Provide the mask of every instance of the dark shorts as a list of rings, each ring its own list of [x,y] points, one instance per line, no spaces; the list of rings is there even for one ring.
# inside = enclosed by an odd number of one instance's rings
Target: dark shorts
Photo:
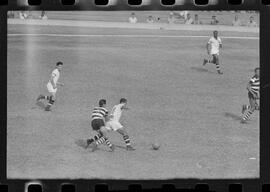
[[[218,60],[218,55],[216,54],[211,55],[213,56],[213,63],[216,64],[217,64]]]
[[[259,98],[257,94],[255,94],[256,96],[255,98],[251,92],[248,92],[248,97],[251,99],[255,100],[259,99]]]
[[[101,119],[94,119],[93,121],[92,119],[91,125],[93,129],[94,130],[96,131],[101,130],[99,129],[103,126],[105,126],[104,121]]]

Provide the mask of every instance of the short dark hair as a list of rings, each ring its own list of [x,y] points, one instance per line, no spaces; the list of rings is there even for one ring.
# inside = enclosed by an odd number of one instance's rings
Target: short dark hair
[[[104,99],[100,99],[99,102],[99,106],[102,107],[105,103],[106,105],[106,100]]]
[[[56,63],[56,66],[63,65],[63,62],[60,61]]]
[[[257,70],[261,70],[259,69],[261,68],[257,67],[253,70],[256,72]]]
[[[126,103],[127,101],[127,99],[123,98],[121,98],[120,101],[120,103]]]

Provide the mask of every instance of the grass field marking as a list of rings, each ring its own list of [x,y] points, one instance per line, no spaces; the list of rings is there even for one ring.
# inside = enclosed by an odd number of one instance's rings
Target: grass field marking
[[[20,33],[15,33],[13,34],[8,34],[8,36],[38,36],[57,37],[117,37],[136,38],[208,38],[211,36],[187,35],[129,35],[105,34],[63,34],[38,34],[30,33],[32,34]],[[259,40],[259,37],[249,37],[241,36],[243,37],[237,36],[221,36],[221,38],[226,39],[236,39],[255,40]]]

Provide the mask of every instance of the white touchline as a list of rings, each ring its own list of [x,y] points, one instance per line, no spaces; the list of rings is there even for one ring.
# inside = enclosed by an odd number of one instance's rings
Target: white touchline
[[[39,36],[58,37],[122,37],[141,38],[209,38],[209,36],[205,36],[187,35],[126,35],[108,34],[85,34],[86,35],[82,34],[33,34],[19,33],[13,34],[8,34],[8,36]],[[243,37],[237,36],[221,36],[221,38],[226,39],[242,39],[255,40],[259,40],[259,37],[249,37],[241,36]]]

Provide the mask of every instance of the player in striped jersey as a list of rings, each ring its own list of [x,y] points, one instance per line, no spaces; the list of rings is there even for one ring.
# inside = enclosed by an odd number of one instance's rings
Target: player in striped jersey
[[[108,116],[108,110],[104,107],[106,107],[106,101],[105,99],[101,99],[99,102],[99,107],[95,107],[93,110],[92,115],[92,120],[91,125],[93,129],[94,130],[98,132],[93,138],[89,139],[87,139],[87,143],[86,148],[90,145],[92,144],[92,151],[96,150],[97,146],[105,142],[109,147],[112,150],[110,151],[114,151],[114,147],[108,139],[106,135],[107,130],[105,127],[105,121],[107,120]]]
[[[242,111],[243,115],[241,123],[246,123],[246,121],[250,119],[250,117],[254,111],[254,110],[259,109],[259,107],[257,103],[257,101],[260,97],[260,70],[259,68],[255,68],[255,74],[250,80],[247,87],[248,92],[248,96],[250,105],[249,106],[245,105],[242,106]]]

